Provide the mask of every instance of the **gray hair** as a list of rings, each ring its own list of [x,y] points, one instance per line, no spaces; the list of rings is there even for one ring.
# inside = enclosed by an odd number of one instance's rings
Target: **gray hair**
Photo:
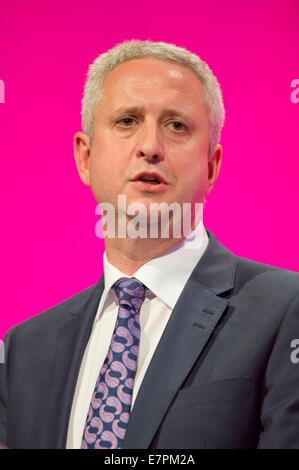
[[[163,42],[159,42],[135,40],[129,40],[121,43],[104,53],[99,55],[89,67],[82,102],[82,129],[89,137],[91,146],[93,135],[93,124],[94,114],[101,98],[101,90],[104,80],[109,73],[120,64],[134,59],[147,58],[153,58],[168,62],[177,63],[184,66],[194,72],[199,79],[203,86],[204,97],[210,125],[210,149],[219,142],[222,128],[223,127],[225,114],[221,89],[219,83],[207,63],[203,61],[195,54],[184,48]]]

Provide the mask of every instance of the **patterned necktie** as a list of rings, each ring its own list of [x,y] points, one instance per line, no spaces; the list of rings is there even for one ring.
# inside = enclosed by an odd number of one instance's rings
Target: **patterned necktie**
[[[99,374],[89,409],[82,440],[81,449],[116,449],[121,447],[125,435],[128,422],[129,422],[133,388],[137,365],[137,360],[139,347],[140,331],[139,313],[144,300],[146,288],[141,282],[134,278],[121,278],[112,286],[119,300],[119,307],[117,320],[109,349],[106,358]]]

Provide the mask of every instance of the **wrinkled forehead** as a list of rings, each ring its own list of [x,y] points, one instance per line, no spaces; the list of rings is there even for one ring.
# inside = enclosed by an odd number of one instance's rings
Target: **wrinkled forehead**
[[[154,58],[147,57],[145,58],[135,59],[121,63],[110,72],[104,79],[101,89],[101,96],[111,99],[116,94],[126,93],[132,96],[142,91],[151,93],[153,91],[168,94],[172,92],[186,96],[186,99],[198,100],[203,101],[204,97],[203,85],[199,78],[194,72],[184,65]]]

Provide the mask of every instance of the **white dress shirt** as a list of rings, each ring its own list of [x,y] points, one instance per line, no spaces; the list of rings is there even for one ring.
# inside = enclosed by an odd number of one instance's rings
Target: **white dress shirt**
[[[201,220],[192,233],[175,247],[166,253],[149,261],[136,271],[133,275],[147,287],[145,298],[140,311],[140,338],[138,360],[133,392],[131,410],[133,406],[139,389],[149,364],[174,307],[187,281],[207,246],[208,242],[208,237]],[[105,287],[99,303],[92,330],[81,364],[73,400],[68,430],[66,449],[80,449],[85,424],[91,399],[98,376],[107,354],[113,333],[118,313],[118,300],[111,286],[120,278],[128,276],[109,263],[104,252],[103,258]]]

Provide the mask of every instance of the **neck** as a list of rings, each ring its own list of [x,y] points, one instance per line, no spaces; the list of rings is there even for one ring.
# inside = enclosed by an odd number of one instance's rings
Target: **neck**
[[[107,260],[118,269],[127,275],[131,276],[142,266],[149,261],[162,255],[181,242],[184,237],[180,238],[170,239],[158,239],[154,240],[146,239],[109,239],[105,240],[105,248]]]
[[[132,275],[142,266],[149,261],[160,256],[175,247],[185,239],[187,235],[195,229],[199,222],[197,219],[197,221],[193,220],[191,225],[190,230],[187,234],[182,233],[182,237],[171,237],[165,238],[161,237],[157,238],[138,238],[132,238],[128,237],[124,238],[111,238],[105,237],[105,249],[108,262],[128,276]]]

